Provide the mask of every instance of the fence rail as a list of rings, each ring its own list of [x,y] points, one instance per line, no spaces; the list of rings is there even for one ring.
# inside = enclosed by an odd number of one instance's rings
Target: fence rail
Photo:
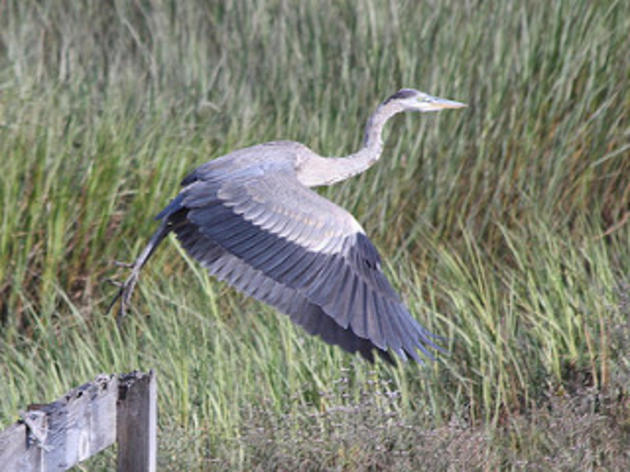
[[[144,373],[135,371],[129,374],[117,375],[99,375],[92,381],[69,391],[58,400],[48,404],[32,404],[21,415],[21,420],[0,432],[0,469],[8,471],[34,471],[43,472],[64,471],[118,442],[118,472],[152,472],[156,471],[157,435],[156,377],[154,372]]]

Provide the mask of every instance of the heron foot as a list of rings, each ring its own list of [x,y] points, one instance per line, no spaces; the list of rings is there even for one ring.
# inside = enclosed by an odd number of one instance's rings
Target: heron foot
[[[106,280],[120,288],[105,312],[109,313],[113,307],[120,299],[120,305],[117,313],[116,320],[117,326],[121,329],[122,319],[126,316],[128,308],[130,304],[130,300],[139,276],[141,266],[138,263],[121,265],[116,262],[116,265],[133,268],[132,269],[131,273],[124,283],[123,283],[110,279]]]
[[[136,260],[131,264],[118,261],[114,261],[114,264],[119,267],[131,268],[131,272],[128,278],[121,284],[117,284],[120,288],[108,308],[107,311],[108,313],[120,298],[120,304],[116,321],[119,328],[121,327],[122,320],[126,315],[127,310],[131,297],[139,276],[140,271],[158,245],[166,236],[170,230],[169,223],[164,221],[151,237],[150,241],[142,251]]]

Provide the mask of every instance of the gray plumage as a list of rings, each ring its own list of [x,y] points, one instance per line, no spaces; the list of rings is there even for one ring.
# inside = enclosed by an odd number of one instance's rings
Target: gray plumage
[[[368,122],[363,147],[356,153],[343,158],[323,158],[299,143],[284,141],[270,142],[235,151],[201,165],[182,181],[182,190],[158,215],[161,225],[135,263],[131,274],[112,303],[121,297],[120,320],[130,299],[141,268],[164,237],[173,231],[183,248],[212,274],[251,296],[277,308],[310,333],[351,353],[357,352],[373,362],[373,350],[391,363],[390,350],[404,360],[409,356],[421,363],[418,350],[431,357],[426,347],[436,348],[431,334],[412,317],[383,274],[378,253],[357,221],[348,212],[314,192],[309,187],[332,184],[362,172],[379,159],[383,146],[381,135],[383,126],[390,117],[402,111],[431,111],[465,106],[460,103],[437,98],[412,89],[403,89],[382,102]]]

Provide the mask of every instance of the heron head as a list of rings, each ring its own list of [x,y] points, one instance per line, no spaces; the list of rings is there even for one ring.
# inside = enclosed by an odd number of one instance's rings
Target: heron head
[[[466,107],[467,105],[462,103],[433,96],[423,92],[413,89],[401,89],[386,100],[385,104],[395,101],[402,107],[404,111],[418,111],[422,112],[439,111],[445,109],[452,109]]]

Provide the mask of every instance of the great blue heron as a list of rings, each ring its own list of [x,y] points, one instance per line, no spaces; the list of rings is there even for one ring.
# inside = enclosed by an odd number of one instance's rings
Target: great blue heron
[[[181,192],[155,217],[162,222],[133,265],[131,273],[112,302],[121,297],[119,321],[124,314],[142,267],[162,240],[172,231],[186,251],[218,279],[226,281],[241,291],[278,309],[311,334],[352,353],[357,352],[373,363],[373,349],[387,361],[393,362],[388,349],[404,360],[409,356],[421,363],[417,348],[431,358],[426,346],[437,348],[431,334],[412,317],[383,274],[378,253],[361,226],[348,212],[314,192],[310,187],[333,184],[363,172],[380,158],[383,146],[381,135],[384,124],[395,114],[405,111],[425,112],[464,107],[462,103],[439,98],[411,89],[401,89],[381,103],[367,122],[363,146],[358,152],[342,158],[321,157],[300,143],[287,141],[270,142],[238,150],[203,164],[183,179]]]

